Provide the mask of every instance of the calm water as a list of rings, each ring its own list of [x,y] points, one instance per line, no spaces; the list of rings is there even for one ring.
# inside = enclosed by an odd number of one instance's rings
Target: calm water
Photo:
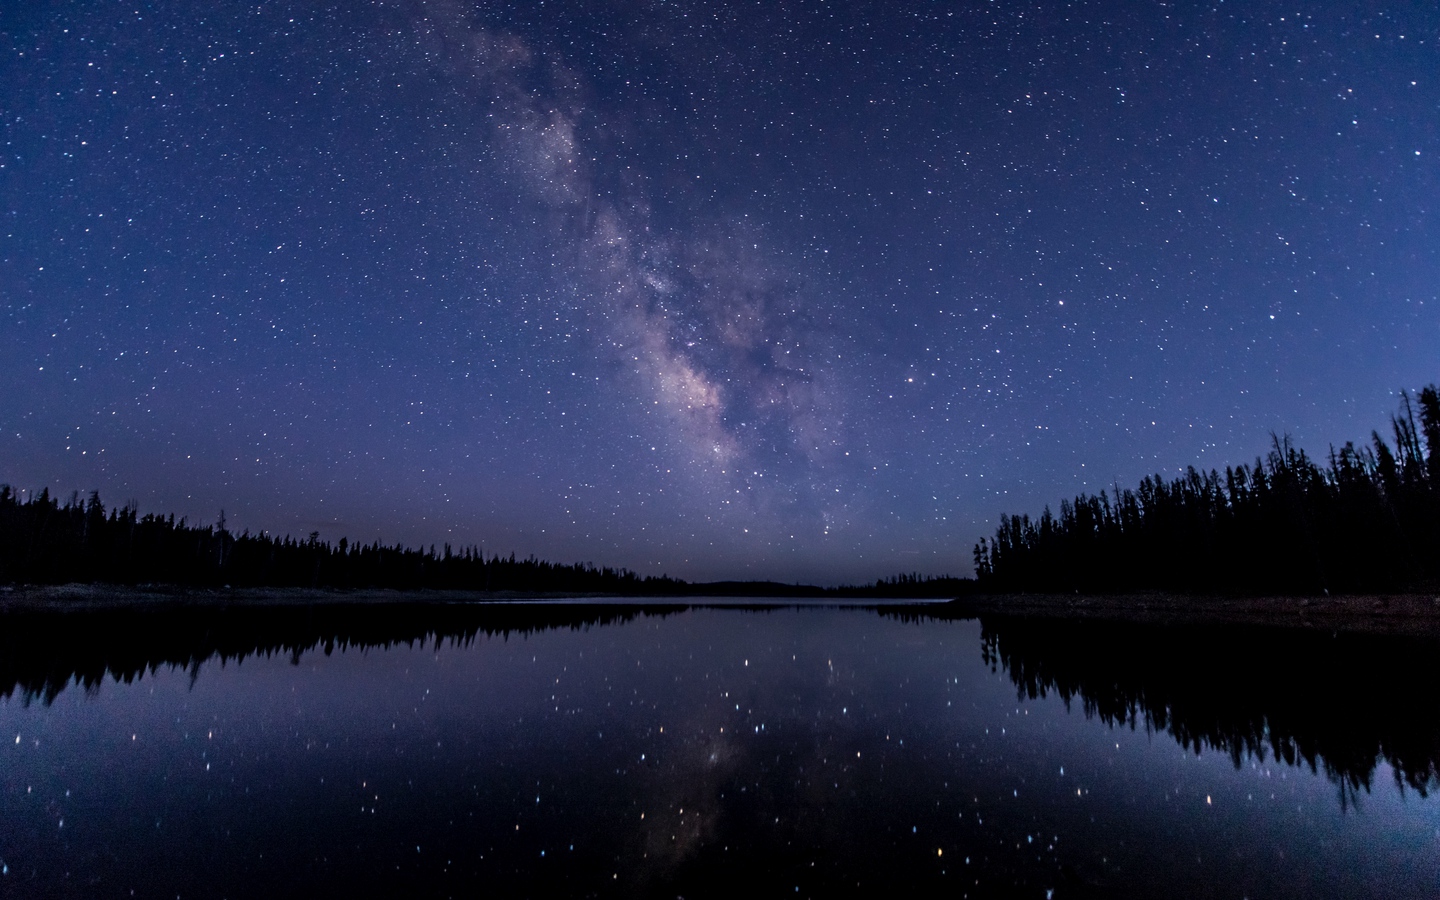
[[[1440,888],[1440,804],[1432,797],[1440,742],[1440,658],[1433,643],[1249,631],[934,620],[913,609],[515,607],[501,613],[423,609],[400,613],[334,610],[67,619],[11,617],[0,623],[0,895],[17,897],[568,896],[830,896],[907,890],[949,896],[1435,897]]]

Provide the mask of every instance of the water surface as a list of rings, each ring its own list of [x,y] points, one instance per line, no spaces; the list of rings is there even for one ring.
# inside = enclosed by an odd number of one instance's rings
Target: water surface
[[[0,893],[7,896],[222,897],[343,895],[546,896],[836,896],[908,890],[950,896],[1432,897],[1440,883],[1440,806],[1431,795],[1440,753],[1440,655],[1432,642],[1243,630],[937,620],[920,608],[787,608],[516,604],[497,612],[455,608],[115,614],[110,618],[8,617],[0,652]]]

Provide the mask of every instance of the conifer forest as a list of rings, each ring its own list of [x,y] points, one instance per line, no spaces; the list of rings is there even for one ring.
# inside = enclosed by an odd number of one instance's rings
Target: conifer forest
[[[1408,591],[1432,588],[1440,577],[1440,394],[1432,384],[1413,397],[1403,392],[1399,411],[1391,417],[1389,441],[1375,430],[1367,446],[1344,445],[1320,462],[1285,438],[1274,437],[1270,453],[1254,462],[1201,473],[1192,467],[1180,478],[1146,477],[1138,486],[1062,501],[1057,516],[1047,507],[1037,519],[1025,514],[1003,516],[993,538],[980,540],[973,552],[980,589],[995,592],[1059,592],[1104,593],[1142,591],[1316,594]]]

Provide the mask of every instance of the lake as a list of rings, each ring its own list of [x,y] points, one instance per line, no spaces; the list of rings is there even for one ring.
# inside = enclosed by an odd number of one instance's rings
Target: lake
[[[994,617],[950,620],[939,606],[631,605],[588,603],[149,610],[0,616],[0,895],[21,897],[532,896],[838,896],[902,892],[953,897],[1436,897],[1440,882],[1440,647],[1432,640],[1248,628],[1184,628]]]

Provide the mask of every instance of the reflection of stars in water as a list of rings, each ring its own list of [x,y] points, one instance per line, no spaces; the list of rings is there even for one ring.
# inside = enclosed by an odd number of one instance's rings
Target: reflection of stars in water
[[[64,691],[52,710],[5,704],[12,789],[7,802],[36,840],[97,829],[137,854],[171,852],[169,867],[183,866],[191,839],[173,815],[178,796],[232,836],[222,854],[264,854],[265,866],[284,871],[291,841],[316,876],[339,881],[394,866],[414,885],[442,876],[536,889],[554,879],[606,880],[630,894],[724,882],[727,866],[773,866],[814,896],[882,880],[947,881],[957,894],[1052,890],[1072,871],[1106,885],[1213,877],[1214,861],[1253,851],[1256,833],[1283,833],[1289,861],[1261,859],[1259,868],[1293,874],[1305,865],[1304,846],[1322,846],[1361,879],[1374,869],[1373,840],[1394,840],[1394,828],[1428,841],[1430,807],[1393,789],[1380,768],[1367,815],[1345,817],[1326,775],[1253,756],[1237,768],[1226,754],[1183,748],[1161,729],[1142,734],[1094,720],[1055,697],[1016,700],[1017,682],[977,658],[978,622],[902,624],[859,611],[807,610],[757,613],[702,611],[600,627],[326,654],[319,648],[196,670],[158,670],[132,685],[106,682],[98,692]],[[107,814],[156,824],[164,847],[145,849],[146,835],[99,827]],[[1268,885],[1276,876],[1246,870],[1225,875]],[[113,767],[113,778],[98,777],[90,766]],[[158,878],[174,868],[139,866]],[[74,762],[54,767],[55,750]]]

